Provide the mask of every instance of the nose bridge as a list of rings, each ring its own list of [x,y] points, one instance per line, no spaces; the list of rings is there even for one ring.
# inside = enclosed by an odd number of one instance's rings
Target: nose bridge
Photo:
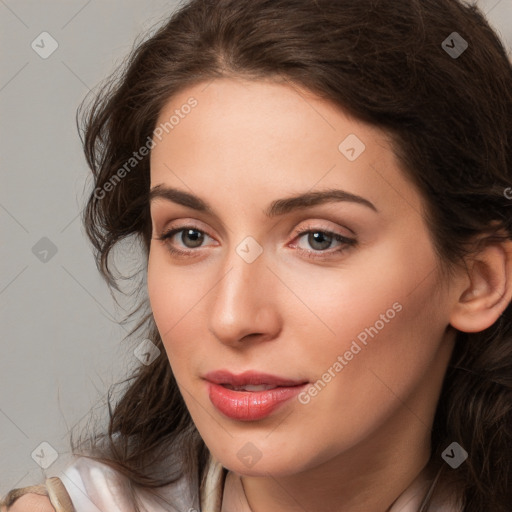
[[[262,246],[256,239],[251,236],[245,236],[238,244],[231,247],[225,258],[224,266],[225,272],[225,278],[219,283],[218,290],[218,300],[223,302],[226,301],[226,305],[233,301],[243,300],[247,303],[255,304],[260,302],[258,285],[267,279],[268,270],[266,267],[267,259]]]
[[[271,293],[273,276],[266,266],[267,262],[263,254],[263,249],[254,239],[246,238],[228,256],[223,267],[224,275],[217,284],[211,296],[211,305],[209,317],[210,331],[220,340],[226,343],[236,343],[251,334],[258,334],[265,338],[272,337],[278,332],[279,328],[278,310],[274,294]]]

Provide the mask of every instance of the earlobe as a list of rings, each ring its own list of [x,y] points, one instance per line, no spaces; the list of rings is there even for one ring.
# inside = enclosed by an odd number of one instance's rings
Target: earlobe
[[[459,331],[468,332],[480,332],[494,324],[512,300],[512,239],[504,242],[494,242],[489,244],[471,259],[464,281],[465,285],[458,290],[459,296],[450,316],[450,324]]]

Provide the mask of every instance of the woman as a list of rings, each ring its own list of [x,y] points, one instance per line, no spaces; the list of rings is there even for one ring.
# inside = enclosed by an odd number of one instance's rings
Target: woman
[[[456,0],[393,1],[352,0],[191,0],[133,53],[123,74],[103,88],[85,114],[84,148],[96,182],[83,219],[102,273],[113,287],[119,282],[108,257],[122,239],[140,242],[145,268],[141,289],[146,290],[150,312],[138,326],[140,365],[112,410],[108,434],[74,445],[77,460],[63,474],[38,486],[11,491],[4,501],[9,511],[28,510],[33,502],[50,510],[185,510],[254,512],[327,511],[423,511],[506,512],[512,500],[511,370],[512,366],[512,68],[501,44],[479,11]]]

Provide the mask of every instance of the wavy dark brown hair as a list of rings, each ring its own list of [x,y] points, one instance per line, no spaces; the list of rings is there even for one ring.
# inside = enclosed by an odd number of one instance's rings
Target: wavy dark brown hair
[[[477,7],[452,0],[194,0],[181,4],[168,20],[135,48],[125,63],[79,111],[85,155],[94,175],[94,187],[84,211],[84,223],[95,250],[98,268],[114,290],[123,278],[112,264],[113,249],[123,240],[140,243],[141,289],[152,235],[148,199],[150,178],[149,157],[144,157],[120,180],[114,176],[153,134],[160,111],[172,96],[192,85],[222,77],[268,79],[300,85],[391,135],[396,156],[426,202],[425,217],[441,267],[448,275],[485,243],[512,239],[512,201],[507,197],[512,183],[512,65],[501,42]],[[470,455],[456,470],[446,469],[440,478],[448,481],[465,512],[509,512],[512,501],[512,307],[510,303],[494,325],[479,333],[459,332],[442,389],[432,431],[432,452],[429,464],[434,468],[442,467],[441,451],[456,440]],[[162,350],[159,358],[149,366],[140,365],[120,386],[116,403],[108,394],[109,430],[76,442],[72,440],[73,450],[108,464],[128,478],[132,489],[158,489],[184,476],[196,485],[202,481],[209,452],[193,423],[175,381],[145,296],[134,310],[140,320],[132,334],[136,339],[149,338]],[[441,43],[455,31],[468,42],[468,48],[457,59],[447,53]]]

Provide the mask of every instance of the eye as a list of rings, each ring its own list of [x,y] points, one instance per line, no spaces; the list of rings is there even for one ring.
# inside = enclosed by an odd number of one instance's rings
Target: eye
[[[170,253],[178,256],[181,255],[183,256],[190,255],[198,251],[193,250],[201,247],[206,238],[212,238],[203,231],[191,225],[192,226],[185,226],[177,228],[172,228],[157,237],[157,239],[165,243]],[[183,244],[184,248],[175,248],[176,242],[172,240],[176,237],[182,244]],[[175,236],[179,234],[181,236]]]
[[[309,226],[296,232],[296,238],[305,240],[306,242],[313,250],[306,249],[298,245],[292,245],[300,253],[305,255],[309,258],[328,258],[344,251],[350,247],[356,245],[357,241],[355,239],[346,237],[338,233],[319,228]],[[334,250],[326,251],[334,245]]]
[[[316,227],[308,226],[304,228],[296,231],[294,240],[299,240],[299,243],[290,244],[297,252],[309,258],[321,258],[326,259],[334,256],[346,250],[350,247],[356,245],[357,241],[352,238],[347,238],[339,233]],[[169,229],[155,238],[165,244],[169,252],[176,257],[184,256],[196,256],[201,252],[197,250],[204,246],[208,239],[215,240],[198,227],[191,225]]]

